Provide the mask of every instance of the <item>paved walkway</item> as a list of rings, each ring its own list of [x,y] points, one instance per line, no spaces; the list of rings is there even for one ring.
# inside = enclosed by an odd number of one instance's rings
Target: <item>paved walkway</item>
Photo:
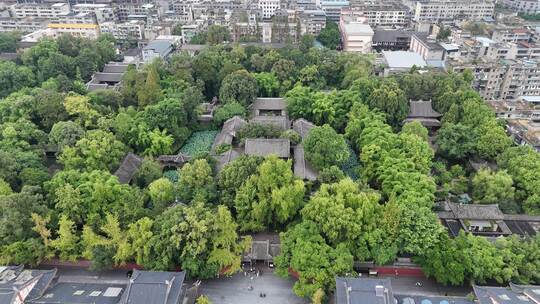
[[[445,296],[464,297],[473,290],[468,286],[445,286],[436,282],[434,279],[421,278],[415,277],[407,277],[385,276],[390,278],[392,282],[392,286],[394,294],[409,295],[439,296]],[[417,286],[418,281],[421,285]]]
[[[269,270],[258,276],[254,275],[252,280],[250,275],[245,276],[243,272],[233,275],[235,276],[203,281],[199,290],[200,294],[207,295],[213,303],[220,304],[305,304],[310,302],[306,300],[298,297],[291,291],[295,281],[291,279],[282,279]],[[264,298],[260,297],[260,293],[267,294]],[[253,286],[251,291],[249,286]]]

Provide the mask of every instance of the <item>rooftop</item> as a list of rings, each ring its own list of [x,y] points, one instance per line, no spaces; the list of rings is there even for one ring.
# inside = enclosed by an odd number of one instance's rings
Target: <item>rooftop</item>
[[[424,67],[427,65],[425,61],[422,56],[417,53],[408,51],[383,51],[383,56],[386,63],[390,68],[412,68],[413,66],[420,67]]]
[[[482,204],[460,204],[448,202],[447,204],[451,211],[457,219],[467,219],[490,220],[504,220],[504,214],[500,210],[497,204],[486,205]]]
[[[347,33],[349,35],[372,35],[375,33],[374,32],[369,24],[359,23],[355,22],[351,22],[349,23],[345,23],[344,25],[344,29]]]
[[[143,51],[148,50],[153,50],[158,53],[163,57],[165,57],[168,53],[172,47],[172,43],[170,41],[166,40],[152,40],[148,45],[143,48]]]
[[[146,304],[150,303],[175,304],[183,302],[183,290],[182,288],[185,276],[185,272],[176,272],[140,271],[135,269],[128,285],[119,302],[119,304]]]
[[[258,98],[253,102],[252,106],[252,110],[255,111],[260,110],[265,111],[280,111],[285,110],[287,106],[285,100],[282,98]]]
[[[49,304],[66,303],[89,304],[117,304],[126,285],[102,284],[62,282],[55,285],[46,291],[43,296],[30,302],[33,304]]]
[[[132,179],[139,167],[141,166],[143,159],[135,154],[130,152],[124,158],[122,162],[119,167],[114,174],[114,175],[118,177],[119,182],[123,184],[128,184]]]
[[[245,140],[245,154],[250,155],[261,156],[265,157],[271,155],[276,155],[281,158],[289,158],[290,154],[290,143],[289,139],[282,139],[280,138],[276,139],[254,138],[249,138]]]
[[[519,292],[518,290],[513,290],[510,288],[505,287],[501,287],[481,286],[473,285],[473,289],[479,304],[491,304],[495,303],[506,304],[525,304],[538,302],[536,301],[530,296],[536,296],[537,300],[540,293],[540,286],[534,286],[534,289],[528,289],[532,292],[529,295],[523,292]]]
[[[348,278],[336,277],[336,304],[362,304],[366,303],[373,304],[394,304],[394,298],[390,278]]]

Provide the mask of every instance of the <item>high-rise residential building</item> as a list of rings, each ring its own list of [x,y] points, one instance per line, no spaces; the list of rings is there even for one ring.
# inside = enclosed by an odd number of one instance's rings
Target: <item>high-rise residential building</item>
[[[265,19],[269,19],[274,16],[276,12],[280,9],[284,8],[282,4],[282,0],[259,0],[258,3],[258,7],[262,12],[262,17]]]
[[[68,3],[56,3],[52,4],[15,4],[10,7],[10,15],[15,18],[35,17],[38,18],[51,19],[57,17],[61,15],[65,15],[70,13],[70,7]]]
[[[344,7],[345,8],[349,7],[349,0],[321,0],[320,5],[321,9],[324,10],[328,18],[333,21],[338,22],[340,19],[341,11]]]
[[[417,22],[431,22],[436,23],[445,21],[466,20],[480,20],[486,18],[490,18],[494,16],[495,2],[492,0],[429,0],[425,1],[417,1],[414,5],[414,15],[413,20]]]
[[[527,14],[536,14],[540,13],[540,0],[503,0],[502,3],[505,7],[517,12]]]
[[[343,48],[344,51],[350,52],[367,53],[371,52],[372,45],[372,41],[374,34],[372,29],[369,24],[362,23],[358,22],[350,22],[342,20],[340,23],[340,30],[342,38]]]
[[[400,3],[393,2],[385,3],[376,3],[371,2],[367,3],[357,4],[353,5],[351,2],[351,8],[341,9],[341,14],[343,14],[365,18],[368,24],[373,27],[385,26],[390,27],[403,27],[407,25],[410,19],[409,10],[406,6]]]

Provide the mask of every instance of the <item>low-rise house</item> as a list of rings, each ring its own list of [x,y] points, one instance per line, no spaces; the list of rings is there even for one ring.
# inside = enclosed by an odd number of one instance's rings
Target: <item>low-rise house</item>
[[[129,66],[128,64],[122,63],[110,62],[104,66],[103,71],[94,73],[91,80],[87,84],[87,90],[92,91],[102,89],[118,89],[121,84],[122,79]]]
[[[407,72],[413,67],[420,68],[425,68],[427,65],[424,59],[418,54],[414,52],[406,51],[382,51],[384,71],[384,76],[388,76],[393,74]]]
[[[344,21],[342,20],[340,23],[340,29],[342,37],[343,50],[347,52],[354,52],[366,54],[371,52],[372,44],[374,33],[370,25],[365,23]]]
[[[462,204],[446,202],[446,211],[439,213],[439,217],[448,228],[452,236],[457,236],[460,230],[472,233],[476,235],[489,236],[493,237],[510,235],[511,231],[504,222],[504,215],[500,210],[496,204],[489,205],[479,204]]]
[[[219,172],[226,164],[243,155],[263,156],[276,155],[281,158],[288,159],[292,157],[294,161],[294,173],[298,177],[305,180],[316,180],[318,176],[318,172],[309,163],[305,158],[304,150],[301,143],[293,144],[289,139],[283,138],[248,138],[244,140],[243,144],[238,145],[238,140],[234,141],[238,131],[242,128],[247,125],[246,121],[238,116],[235,116],[225,122],[221,131],[216,137],[211,150],[215,153],[217,147],[228,145],[230,146],[227,151],[215,156],[217,163],[217,168]],[[257,98],[251,106],[251,116],[250,123],[254,123],[278,128],[282,131],[286,131],[291,129],[291,124],[288,118],[286,107],[286,102],[281,98]],[[315,125],[304,119],[297,119],[292,124],[292,130],[299,134],[303,140],[309,132]],[[293,151],[291,155],[291,147]]]
[[[271,155],[276,155],[281,158],[285,158],[286,159],[290,157],[290,140],[282,138],[274,138],[270,139],[264,138],[249,138],[245,140],[245,154],[253,156],[260,156],[265,157]]]
[[[41,297],[52,282],[56,274],[56,269],[50,270],[25,270],[23,266],[0,266],[0,303],[5,304],[17,304],[30,301]]]
[[[278,233],[265,233],[261,232],[250,236],[252,239],[252,243],[248,252],[244,253],[241,260],[245,263],[250,263],[252,266],[258,262],[262,262],[268,265],[274,262],[274,257],[278,256],[280,252],[280,239]]]
[[[377,51],[388,50],[395,51],[400,50],[404,51],[409,50],[410,46],[411,37],[413,32],[402,30],[395,30],[379,29],[374,30],[373,42],[373,48]]]
[[[433,109],[431,100],[427,101],[420,100],[416,101],[410,100],[409,113],[407,117],[402,123],[406,123],[414,121],[418,121],[425,127],[432,130],[441,126],[439,119],[442,115],[434,110]]]
[[[448,303],[459,304],[473,304],[473,302],[465,297],[431,296],[419,293],[417,295],[412,292],[402,295],[398,294],[393,290],[390,278],[367,278],[341,277],[337,277],[336,281],[335,304],[425,304],[439,303],[442,304]]]
[[[148,45],[143,48],[142,53],[142,58],[143,62],[148,63],[152,61],[157,58],[166,59],[170,55],[173,50],[173,45],[171,41],[167,40],[153,40]]]
[[[133,178],[135,174],[143,162],[143,158],[140,157],[135,154],[130,152],[124,158],[118,169],[116,170],[114,174],[118,179],[120,183],[125,184],[129,184]]]
[[[185,277],[185,272],[167,272],[141,271],[135,269],[123,294],[118,304],[145,304],[152,303],[175,304],[183,303],[186,291],[183,286]]]
[[[526,285],[518,285],[510,283],[510,287],[497,287],[473,285],[473,288],[478,304],[491,304],[495,303],[514,304],[536,303],[540,303],[540,286]]]
[[[454,237],[458,235],[461,230],[471,233],[478,236],[483,236],[491,238],[511,235],[528,236],[535,236],[540,230],[540,216],[506,214],[502,213],[497,204],[486,205],[482,204],[466,204],[447,202],[443,202],[441,207],[443,211],[438,212],[438,216],[442,224],[447,227],[449,234]]]
[[[389,278],[356,278],[336,277],[336,290],[335,294],[336,296],[335,303],[338,304],[392,304],[396,303],[394,296],[391,282]]]
[[[318,175],[318,171],[314,168],[311,165],[305,158],[305,152],[302,143],[298,143],[294,148],[293,155],[294,153],[294,174],[299,177],[305,180],[309,180],[313,181],[317,179]],[[304,119],[298,119],[293,122],[292,127],[293,130],[300,135],[302,141],[306,139],[308,135],[310,130],[316,126],[308,121]]]
[[[49,304],[66,303],[89,304],[117,304],[121,296],[125,289],[125,285],[119,284],[98,283],[78,282],[58,282],[47,289],[44,295],[37,299],[27,302],[33,304]]]

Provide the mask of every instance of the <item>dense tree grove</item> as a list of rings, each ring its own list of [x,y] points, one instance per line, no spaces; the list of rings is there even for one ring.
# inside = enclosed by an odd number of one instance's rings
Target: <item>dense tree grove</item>
[[[69,262],[88,258],[97,271],[133,261],[149,269],[183,268],[192,278],[209,278],[239,271],[241,253],[248,249],[251,239],[240,235],[263,231],[280,232],[282,252],[276,259],[277,272],[284,277],[293,274],[299,278],[294,287],[295,293],[320,303],[333,287],[335,275],[354,275],[354,261],[373,261],[378,264],[392,263],[398,255],[412,256],[429,275],[446,284],[495,280],[499,282],[540,283],[540,237],[520,239],[513,237],[492,242],[464,233],[453,239],[448,237],[435,212],[436,200],[450,199],[468,192],[478,204],[499,204],[504,212],[540,215],[540,155],[530,147],[514,146],[499,121],[477,93],[470,89],[471,74],[418,73],[414,71],[385,78],[372,75],[372,58],[312,47],[314,37],[304,37],[300,45],[274,49],[234,46],[220,43],[228,38],[215,26],[204,37],[211,45],[194,56],[177,52],[166,62],[158,60],[140,67],[129,66],[119,90],[87,92],[84,82],[116,56],[111,37],[89,40],[64,36],[55,40],[45,39],[21,54],[18,63],[0,61],[0,170],[0,263],[35,264],[52,256]],[[289,138],[293,144],[303,144],[306,158],[320,173],[317,181],[302,181],[293,174],[293,161],[270,157],[241,156],[217,171],[215,159],[209,154],[199,154],[179,169],[163,172],[155,157],[165,154],[176,154],[193,132],[221,127],[224,121],[236,115],[244,117],[257,96],[285,97],[290,119],[304,118],[318,125],[302,140],[298,133],[250,123],[236,133],[239,146],[248,137]],[[432,100],[434,109],[443,115],[441,128],[434,134],[417,122],[403,124],[411,100]],[[129,184],[122,184],[113,173],[129,151],[145,158]],[[202,103],[219,96],[213,124],[200,124],[196,118],[202,111]],[[497,165],[495,169],[472,170],[468,161],[480,159]],[[11,51],[11,37],[0,35],[0,49]],[[325,32],[318,38],[328,45],[336,45]]]

